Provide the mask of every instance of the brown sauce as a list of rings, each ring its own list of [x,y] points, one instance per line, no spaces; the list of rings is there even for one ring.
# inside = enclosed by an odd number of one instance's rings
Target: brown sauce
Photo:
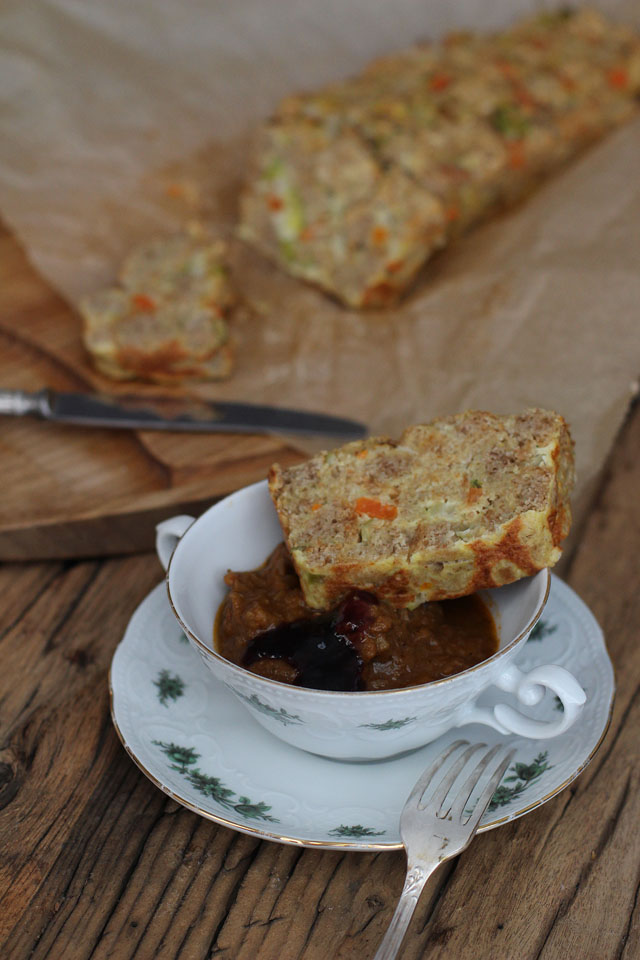
[[[224,580],[230,589],[217,614],[214,640],[215,648],[224,658],[257,674],[286,683],[317,689],[338,690],[372,690],[393,689],[422,684],[456,674],[490,657],[498,648],[498,638],[493,618],[484,602],[474,595],[453,600],[426,603],[411,611],[394,608],[363,591],[355,591],[329,613],[320,613],[306,606],[294,566],[284,544],[280,544],[258,570],[228,573]]]

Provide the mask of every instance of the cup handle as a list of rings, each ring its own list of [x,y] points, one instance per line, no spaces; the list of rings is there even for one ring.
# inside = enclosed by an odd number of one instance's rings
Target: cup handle
[[[514,693],[522,704],[532,706],[540,702],[546,686],[555,693],[562,705],[562,713],[556,721],[540,721],[526,716],[507,704],[499,703],[491,708],[473,707],[465,717],[464,723],[480,723],[487,724],[504,734],[511,733],[535,739],[548,739],[562,734],[573,724],[586,702],[585,692],[572,674],[558,665],[547,664],[535,667],[526,674],[514,665],[508,665],[493,683],[504,691]]]
[[[187,515],[177,515],[162,522],[156,526],[156,551],[163,568],[167,570],[173,552],[179,540],[194,521],[194,517]]]

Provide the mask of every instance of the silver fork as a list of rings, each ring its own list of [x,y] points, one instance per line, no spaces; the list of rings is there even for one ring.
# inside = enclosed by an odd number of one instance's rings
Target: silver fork
[[[428,879],[442,863],[463,851],[474,836],[481,818],[515,753],[514,748],[505,755],[505,744],[498,744],[476,759],[473,768],[460,787],[452,789],[473,757],[488,746],[483,743],[470,744],[467,740],[457,740],[446,748],[417,781],[402,811],[400,822],[400,833],[407,855],[407,871],[404,888],[387,932],[373,960],[392,960],[397,954],[422,891]],[[467,806],[476,787],[489,777],[472,809],[468,811]]]

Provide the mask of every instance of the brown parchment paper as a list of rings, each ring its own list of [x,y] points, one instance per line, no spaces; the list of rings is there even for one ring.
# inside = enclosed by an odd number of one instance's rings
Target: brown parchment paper
[[[198,216],[232,240],[232,263],[237,284],[250,309],[233,326],[237,368],[229,381],[194,388],[203,396],[320,408],[367,421],[372,432],[396,435],[408,424],[475,406],[505,413],[533,405],[555,408],[569,420],[576,442],[578,480],[574,508],[579,519],[634,392],[640,365],[640,120],[622,128],[550,180],[518,208],[481,227],[431,262],[404,304],[384,312],[354,313],[281,273],[233,238],[237,198],[252,132],[282,95],[348,75],[375,55],[454,28],[497,29],[534,8],[527,1],[427,3],[422,0],[272,0],[184,0],[175,4],[153,0],[42,0],[38,5],[8,0],[0,13],[0,213],[21,240],[34,264],[74,305],[82,295],[112,280],[120,260],[137,241],[169,231]],[[638,3],[612,9],[623,19],[640,23]]]

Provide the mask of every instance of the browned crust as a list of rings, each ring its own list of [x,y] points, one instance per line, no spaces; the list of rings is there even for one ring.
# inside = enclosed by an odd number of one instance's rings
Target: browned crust
[[[538,571],[540,565],[535,563],[527,546],[520,541],[519,536],[523,524],[522,517],[518,515],[507,526],[504,535],[496,545],[488,545],[480,540],[472,542],[470,546],[474,553],[476,566],[471,585],[473,591],[480,589],[499,585],[499,581],[494,576],[494,572],[502,561],[507,561],[522,571],[522,575],[532,575]]]
[[[406,571],[397,571],[383,582],[376,592],[382,599],[386,600],[396,606],[406,606],[411,604],[415,599],[415,594],[410,585],[410,579]]]
[[[163,348],[152,353],[147,353],[130,348],[121,348],[115,357],[107,363],[98,355],[91,358],[97,370],[112,378],[123,379],[144,379],[158,383],[178,384],[188,379],[218,379],[229,375],[233,366],[233,347],[226,343],[207,358],[187,364],[185,351]]]
[[[166,373],[171,372],[175,366],[189,359],[188,354],[182,349],[178,340],[172,340],[150,352],[146,352],[131,346],[118,347],[115,356],[115,362],[122,368],[143,376],[148,376],[159,372]]]
[[[554,547],[559,547],[569,532],[570,518],[568,511],[563,504],[560,508],[556,508],[549,514],[548,521],[548,525],[551,533],[552,541]]]

